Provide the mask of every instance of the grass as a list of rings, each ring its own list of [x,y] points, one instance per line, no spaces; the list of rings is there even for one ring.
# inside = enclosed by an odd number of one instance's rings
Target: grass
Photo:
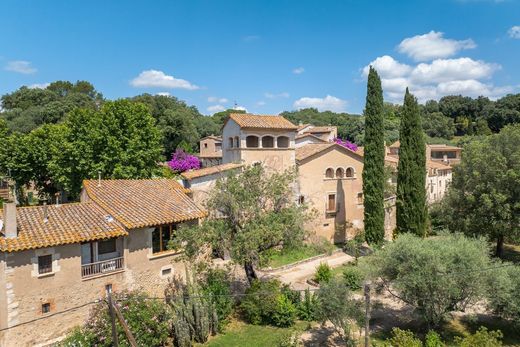
[[[326,253],[335,249],[337,247],[331,244],[328,249],[323,245],[304,245],[300,247],[296,248],[283,249],[272,254],[267,262],[266,267],[276,268],[293,263],[316,256]]]
[[[505,244],[504,247],[504,254],[503,259],[518,264],[520,264],[520,245],[509,244]]]
[[[308,322],[298,322],[293,328],[280,328],[269,326],[251,325],[243,322],[235,321],[228,326],[225,333],[217,335],[205,344],[198,346],[211,347],[240,347],[244,346],[251,347],[268,347],[277,346],[282,337],[287,333],[294,329],[302,331],[308,326]]]

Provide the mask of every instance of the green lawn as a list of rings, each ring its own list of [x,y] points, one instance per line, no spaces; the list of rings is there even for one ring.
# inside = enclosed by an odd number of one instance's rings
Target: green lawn
[[[292,328],[279,328],[268,326],[251,325],[241,322],[234,322],[228,326],[225,333],[217,335],[205,344],[198,346],[213,347],[276,347],[282,337],[292,329],[296,329],[300,331],[304,330],[308,323],[304,322],[299,322]]]
[[[305,245],[299,248],[283,249],[272,254],[269,259],[266,266],[267,267],[275,268],[286,265],[309,258],[322,254],[326,253],[328,251],[323,249],[323,247],[317,247],[313,245]],[[333,251],[337,247],[331,244],[329,251]]]

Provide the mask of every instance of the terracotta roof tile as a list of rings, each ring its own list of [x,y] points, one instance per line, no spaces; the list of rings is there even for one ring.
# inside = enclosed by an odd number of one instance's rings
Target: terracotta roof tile
[[[321,152],[333,147],[350,152],[361,158],[362,156],[355,152],[347,148],[335,143],[331,143],[327,142],[328,143],[318,143],[308,144],[301,147],[296,148],[296,160],[301,161]]]
[[[180,175],[189,180],[196,178],[210,175],[228,171],[230,170],[239,168],[243,166],[242,164],[230,163],[225,163],[227,164],[218,165],[206,168],[196,170],[192,170],[184,172]]]
[[[240,127],[245,128],[255,128],[278,129],[286,129],[295,130],[299,128],[288,120],[281,116],[273,115],[258,115],[248,114],[234,113],[230,114],[229,118],[235,121]]]
[[[164,224],[180,222],[205,217],[206,213],[186,194],[189,190],[184,189],[178,182],[172,179],[141,179],[137,180],[102,180],[100,184],[95,180],[84,180],[83,185],[88,197],[98,204],[129,229]]]
[[[329,126],[316,126],[304,131],[304,133],[324,133],[333,131],[337,127]]]
[[[110,215],[94,203],[70,203],[72,204],[52,205],[47,206],[47,222],[44,221],[44,206],[24,207],[17,207],[17,214],[18,236],[13,238],[0,237],[0,251],[10,252],[26,250],[103,239],[129,235],[124,227]]]
[[[430,160],[427,160],[426,166],[429,168],[432,168],[442,170],[452,170],[452,167],[448,165],[446,165],[442,163]]]
[[[300,134],[296,136],[296,139],[302,139],[300,138],[310,137],[319,140],[319,141],[324,143],[328,143],[327,141],[320,138],[310,133],[303,133],[305,134]]]

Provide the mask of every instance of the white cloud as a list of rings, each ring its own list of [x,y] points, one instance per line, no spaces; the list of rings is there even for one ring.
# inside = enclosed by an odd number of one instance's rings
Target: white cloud
[[[297,67],[299,68],[296,68],[292,70],[293,74],[301,74],[306,70],[302,67]]]
[[[220,103],[227,103],[228,101],[228,99],[226,98],[220,98],[213,96],[211,96],[207,98],[208,102],[215,103],[215,102]]]
[[[267,98],[273,99],[276,98],[287,98],[291,95],[290,94],[286,92],[276,93],[278,94],[267,92],[263,95]]]
[[[244,106],[236,105],[237,106],[233,107],[234,110],[243,111],[247,112],[247,110]]]
[[[163,96],[168,96],[172,95],[168,92],[159,92],[157,93],[156,94],[156,95]]]
[[[207,110],[208,112],[215,113],[220,112],[226,110],[226,108],[222,105],[216,104],[218,105],[213,105],[208,107]]]
[[[37,72],[37,69],[32,66],[31,62],[27,61],[17,60],[19,61],[9,61],[5,67],[5,70],[24,74],[31,74]]]
[[[51,83],[34,83],[36,84],[32,84],[28,86],[28,88],[33,89],[43,89],[47,88],[50,84]]]
[[[308,108],[316,108],[320,111],[324,111],[327,110],[335,112],[345,112],[346,110],[347,103],[346,101],[330,95],[323,98],[303,97],[297,100],[293,103],[293,107],[297,109]]]
[[[445,58],[450,57],[462,50],[467,49],[472,49],[476,47],[476,45],[472,39],[460,40],[447,39],[443,37],[443,33],[441,32],[430,31],[429,33],[404,39],[398,46],[398,51],[407,55],[416,61],[425,61],[437,58]]]
[[[259,101],[255,104],[258,106],[263,106],[267,103],[264,101]]]
[[[483,95],[492,98],[496,98],[508,93],[513,92],[515,88],[508,86],[497,87],[491,83],[482,81],[491,79],[495,71],[501,69],[500,65],[472,59],[468,57],[452,59],[436,59],[429,63],[420,63],[415,66],[402,64],[389,56],[384,56],[376,59],[362,69],[362,76],[366,76],[370,65],[374,66],[380,75],[383,89],[386,97],[389,101],[401,103],[405,90],[408,86],[421,103],[431,99],[437,99],[447,95],[458,94],[475,97]]]
[[[520,25],[519,25],[511,27],[508,31],[508,33],[510,37],[516,39],[520,39]]]
[[[165,88],[178,89],[195,90],[200,88],[186,80],[182,79],[175,78],[174,76],[168,75],[161,71],[155,70],[147,70],[142,72],[135,78],[129,83],[135,87],[142,87],[149,88],[156,87]]]

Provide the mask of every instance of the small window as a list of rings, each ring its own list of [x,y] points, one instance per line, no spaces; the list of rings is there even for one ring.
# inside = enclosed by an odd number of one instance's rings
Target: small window
[[[235,138],[235,146],[236,148],[240,148],[240,140],[238,136],[236,137]]]
[[[176,228],[176,225],[163,225],[155,228],[152,234],[152,252],[155,253],[163,252],[168,250],[168,245],[169,241],[173,239]]]
[[[343,177],[344,179],[344,172],[342,168],[338,168],[336,171],[336,178],[342,179]]]
[[[215,151],[220,151],[221,149],[222,144],[220,143],[215,143]]]
[[[165,268],[164,270],[163,268],[161,272],[162,276],[167,276],[171,274],[172,270],[172,268]]]
[[[305,197],[302,195],[300,195],[298,199],[298,203],[301,205],[303,205],[305,202]]]
[[[229,147],[232,148],[233,148],[234,141],[232,137],[231,136],[228,140],[229,144]]]
[[[51,273],[52,271],[52,255],[46,255],[42,256],[38,256],[38,273],[40,274]]]
[[[113,238],[111,239],[103,240],[98,242],[98,254],[102,254],[115,253],[116,251],[116,240],[117,239]]]
[[[259,139],[257,136],[253,136],[251,135],[246,137],[246,147],[251,148],[258,148],[259,146]]]
[[[289,146],[289,138],[286,136],[281,136],[277,137],[277,147],[280,148],[288,148]]]
[[[334,170],[331,168],[329,168],[327,169],[325,174],[326,178],[334,178]]]
[[[354,177],[354,169],[350,167],[348,168],[347,168],[345,172],[345,176],[348,178],[350,178]]]
[[[206,148],[208,148],[208,144],[206,143],[204,143],[204,148],[208,149]]]
[[[43,303],[41,307],[41,311],[43,315],[44,314],[50,313],[51,309],[51,307],[50,303]]]
[[[265,148],[273,148],[274,146],[274,137],[270,136],[266,136],[262,137],[262,147]]]
[[[363,193],[358,193],[357,196],[357,203],[359,204],[363,204]]]
[[[334,194],[328,194],[327,207],[327,211],[330,212],[335,212],[336,210],[336,194],[332,193]]]

